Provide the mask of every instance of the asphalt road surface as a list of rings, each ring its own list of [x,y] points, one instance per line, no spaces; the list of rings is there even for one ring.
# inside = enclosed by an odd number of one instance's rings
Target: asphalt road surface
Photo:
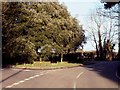
[[[2,69],[0,73],[1,73],[2,77],[0,81],[0,83],[2,86],[2,88],[75,88],[73,89],[78,88],[119,88],[120,86],[120,79],[118,75],[117,76],[117,71],[119,62],[115,61],[111,61],[113,62],[100,62],[96,64],[88,65],[81,67],[82,66],[71,68],[60,69],[50,70],[36,70],[18,69],[11,69],[13,68],[7,69]]]

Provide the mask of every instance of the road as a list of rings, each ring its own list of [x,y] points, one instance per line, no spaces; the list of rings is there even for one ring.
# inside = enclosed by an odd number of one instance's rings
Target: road
[[[2,69],[0,73],[2,73],[2,79],[0,83],[1,85],[2,83],[2,88],[75,88],[73,89],[78,88],[119,88],[120,86],[120,79],[117,74],[118,64],[118,62],[117,61],[113,61],[111,62],[100,62],[96,64],[88,65],[81,67],[82,66],[71,68],[60,69],[50,70],[36,70],[18,69]]]

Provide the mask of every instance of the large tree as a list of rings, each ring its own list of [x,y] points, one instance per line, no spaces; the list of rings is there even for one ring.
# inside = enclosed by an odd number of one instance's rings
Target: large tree
[[[38,48],[40,52],[42,57],[48,57],[54,53],[58,55],[61,54],[61,56],[65,53],[72,52],[76,50],[81,44],[84,40],[84,32],[82,28],[79,24],[77,20],[71,16],[65,7],[57,2],[48,2],[50,3],[42,2],[35,2],[37,3],[29,2],[24,3],[16,2],[18,3],[13,2],[9,3],[3,3],[2,8],[3,6],[3,18],[2,16],[3,24],[2,30],[3,36],[3,57],[11,58],[11,60],[16,56],[17,58],[17,55],[22,57],[24,53],[25,52],[26,53],[31,52],[31,55],[28,56],[33,57],[37,57],[36,52],[37,54]],[[19,52],[20,50],[20,53],[17,53],[17,48]],[[23,42],[23,48],[21,45]],[[28,52],[26,52],[24,51],[28,50]],[[30,46],[26,45],[29,44]],[[28,49],[25,48],[29,47],[28,48]]]
[[[32,15],[32,13],[27,10],[26,11],[25,5],[24,3],[12,2],[11,3],[7,2],[6,3],[2,3],[2,35],[3,33],[2,40],[2,51],[3,59],[3,63],[11,63],[20,62],[20,63],[24,62],[28,61],[26,62],[31,62],[31,64],[33,60],[36,59],[37,55],[36,50],[35,52],[35,47],[34,43],[29,40],[28,40],[25,38],[27,34],[26,29],[27,31],[27,24],[28,24],[30,19]]]

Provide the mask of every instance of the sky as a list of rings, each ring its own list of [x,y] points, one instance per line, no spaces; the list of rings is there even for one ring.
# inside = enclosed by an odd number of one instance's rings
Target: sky
[[[72,16],[77,18],[80,24],[83,25],[83,29],[86,30],[87,28],[88,21],[90,14],[90,13],[94,12],[96,8],[101,7],[103,7],[103,4],[99,1],[101,0],[88,0],[90,1],[86,0],[57,0],[61,3],[65,3],[64,4],[67,8],[69,12]],[[85,44],[83,49],[86,51],[92,50],[96,50],[95,49],[91,44],[91,42],[87,41],[87,44]],[[116,52],[118,48],[117,49],[117,44],[116,47]]]

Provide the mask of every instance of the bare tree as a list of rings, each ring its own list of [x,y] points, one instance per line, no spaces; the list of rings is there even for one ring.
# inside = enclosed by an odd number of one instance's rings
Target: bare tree
[[[114,43],[116,42],[115,40],[116,36],[116,32],[115,32],[116,30],[114,25],[114,21],[112,20],[110,19],[112,18],[108,18],[100,14],[101,13],[100,9],[97,9],[95,13],[91,15],[90,20],[90,24],[89,28],[88,32],[89,30],[90,40],[95,42],[94,43],[96,50],[97,56],[100,60],[109,59],[107,60],[112,60],[112,55],[113,49],[115,45]],[[111,13],[109,13],[109,16],[111,16]]]
[[[115,25],[118,26],[118,32],[117,30],[118,38],[118,59],[120,59],[120,1],[112,2],[106,1],[101,2],[104,3],[104,7],[105,9],[109,9],[109,11],[111,11],[113,13],[111,17],[109,18],[113,18],[111,19],[115,20],[113,19],[117,20],[118,23]],[[109,17],[108,13],[107,15],[108,12],[104,11],[105,12],[100,14],[106,16],[104,17]]]

